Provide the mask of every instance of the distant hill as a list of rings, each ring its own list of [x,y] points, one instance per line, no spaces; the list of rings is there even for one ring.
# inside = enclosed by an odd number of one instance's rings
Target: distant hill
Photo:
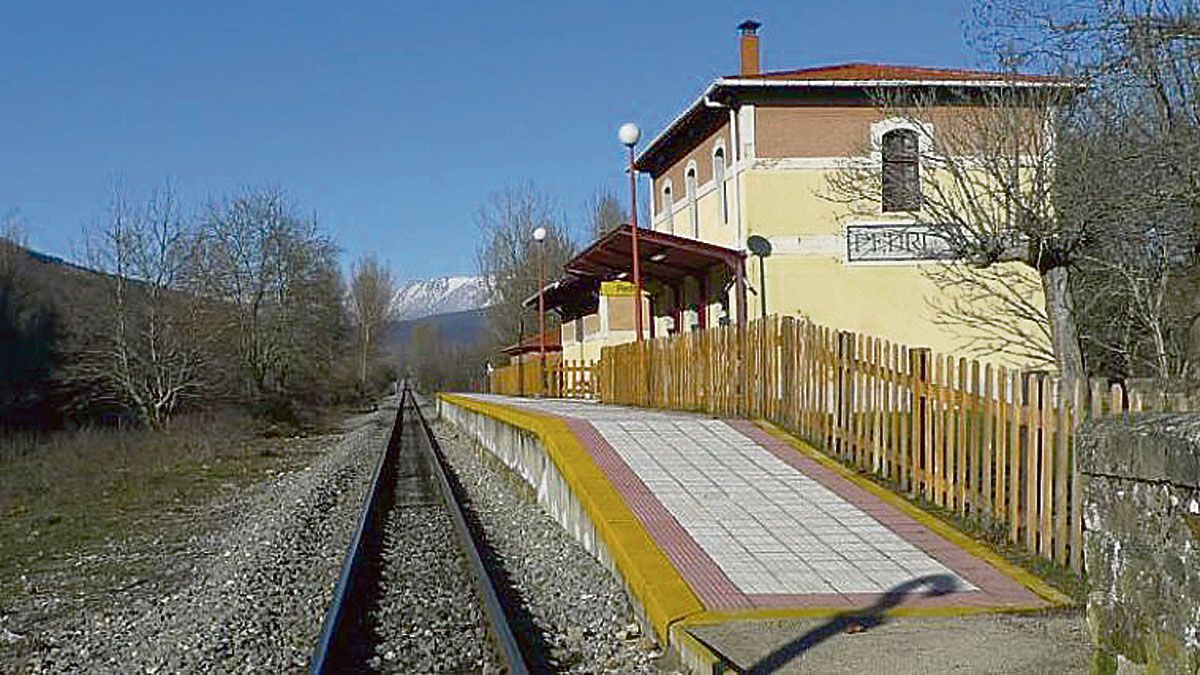
[[[5,239],[0,239],[0,244],[18,255],[17,260],[24,263],[21,271],[33,284],[32,288],[45,300],[53,302],[59,311],[69,313],[74,306],[87,305],[94,300],[95,294],[105,292],[105,285],[115,279],[108,274],[85,267],[58,257],[30,249]]]
[[[102,306],[113,277],[25,247],[0,236],[0,429],[50,429],[64,426],[68,408],[76,418],[104,414],[107,405],[90,395],[87,382],[64,377],[68,339],[89,339],[86,309]]]
[[[480,309],[486,305],[486,294],[482,277],[464,276],[447,276],[412,282],[399,286],[392,300],[391,315],[394,320],[401,322],[414,320],[429,316],[453,314]]]
[[[471,347],[480,344],[485,337],[486,325],[485,309],[480,308],[461,311],[430,315],[412,319],[392,322],[388,325],[386,342],[388,347],[402,350],[410,341],[415,327],[424,324],[435,326],[439,330],[443,343],[448,346]]]

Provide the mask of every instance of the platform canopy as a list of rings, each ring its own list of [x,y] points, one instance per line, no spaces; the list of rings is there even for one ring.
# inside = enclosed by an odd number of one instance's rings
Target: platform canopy
[[[646,229],[638,229],[640,267],[643,278],[674,285],[689,277],[703,278],[715,266],[724,266],[735,278],[741,272],[745,254],[739,251],[687,238]],[[574,276],[604,279],[629,278],[632,262],[632,226],[622,225],[598,239],[565,265],[566,271]]]
[[[504,347],[500,351],[506,355],[513,356],[530,353],[539,353],[542,346],[542,335],[536,334],[525,338],[518,343]],[[561,338],[559,329],[555,328],[545,331],[545,351],[550,352],[562,352]]]
[[[545,286],[542,290],[544,294],[546,308],[556,311],[564,322],[573,320],[579,317],[595,313],[598,309],[598,288],[601,280],[595,277],[567,274]],[[523,306],[536,309],[538,304],[538,294],[534,293],[523,301]]]

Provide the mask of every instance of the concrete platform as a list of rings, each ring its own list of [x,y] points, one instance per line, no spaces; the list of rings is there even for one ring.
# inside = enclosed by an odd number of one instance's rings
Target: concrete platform
[[[1037,611],[1067,603],[1067,599],[1035,577],[1006,563],[981,545],[787,435],[744,420],[728,420],[575,401],[521,399],[482,395],[443,397],[446,403],[516,426],[539,437],[573,493],[584,494],[580,503],[595,527],[596,545],[614,564],[655,629],[694,667],[709,661],[744,667],[750,657],[722,655],[721,636],[738,634],[732,622],[788,618],[814,620],[854,616],[863,624],[898,615],[953,616],[978,613]],[[650,565],[659,584],[645,578],[647,565],[630,561],[630,554],[648,548],[658,549]],[[571,444],[575,453],[555,451],[554,446]],[[533,483],[528,467],[514,467]],[[571,464],[589,464],[587,475]]]

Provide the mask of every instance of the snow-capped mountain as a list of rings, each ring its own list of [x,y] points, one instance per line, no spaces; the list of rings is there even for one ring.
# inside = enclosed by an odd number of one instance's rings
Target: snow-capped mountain
[[[392,301],[391,314],[395,321],[406,321],[428,316],[482,308],[486,305],[486,294],[482,277],[466,276],[448,276],[412,282],[400,285]]]

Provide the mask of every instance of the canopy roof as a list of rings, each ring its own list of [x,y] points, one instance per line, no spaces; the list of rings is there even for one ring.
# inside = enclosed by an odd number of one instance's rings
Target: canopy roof
[[[535,334],[518,343],[502,348],[500,351],[505,354],[512,356],[529,353],[538,353],[541,349],[541,340],[539,335]],[[545,348],[547,352],[559,352],[562,350],[560,329],[556,328],[545,331]]]
[[[568,274],[542,288],[547,308],[557,311],[564,321],[569,321],[582,316],[594,313],[598,310],[598,294],[600,278],[586,276],[582,277]],[[537,308],[539,294],[535,293],[522,301],[525,307]]]
[[[686,277],[704,277],[713,266],[723,266],[734,274],[740,269],[745,256],[742,252],[692,239],[646,229],[638,229],[640,271],[644,279],[676,284]],[[632,257],[632,226],[622,225],[597,240],[565,265],[567,272],[578,277],[591,277],[601,280],[631,277]]]

